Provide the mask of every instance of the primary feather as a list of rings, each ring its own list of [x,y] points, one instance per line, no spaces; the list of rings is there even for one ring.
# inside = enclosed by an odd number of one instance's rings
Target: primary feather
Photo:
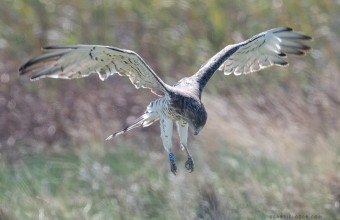
[[[245,74],[258,71],[264,68],[266,68],[274,65],[283,66],[289,65],[285,59],[287,54],[298,55],[304,55],[306,51],[311,48],[302,43],[303,41],[312,39],[308,36],[294,32],[293,33],[291,28],[287,27],[278,27],[259,34],[244,42],[235,45],[233,46],[239,48],[218,68],[221,70],[227,75],[234,73],[236,75]]]

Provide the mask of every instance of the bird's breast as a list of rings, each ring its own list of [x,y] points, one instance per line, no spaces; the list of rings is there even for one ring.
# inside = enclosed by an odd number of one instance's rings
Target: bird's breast
[[[195,97],[187,96],[183,96],[179,95],[177,96],[172,98],[169,103],[169,113],[174,119],[175,120],[179,120],[181,119],[187,121],[190,116],[195,114],[201,104],[199,100],[198,101]]]

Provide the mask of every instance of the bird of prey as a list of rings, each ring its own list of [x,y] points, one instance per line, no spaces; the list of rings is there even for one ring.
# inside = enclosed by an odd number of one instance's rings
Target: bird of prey
[[[124,133],[139,126],[146,127],[159,120],[161,137],[165,149],[168,153],[171,172],[176,175],[177,168],[172,147],[173,122],[176,123],[181,149],[186,151],[187,159],[184,166],[191,173],[194,169],[194,162],[187,145],[188,133],[188,128],[191,127],[196,136],[204,126],[207,119],[207,113],[201,100],[202,92],[208,81],[218,69],[224,71],[225,75],[233,74],[237,75],[251,73],[274,65],[287,66],[286,55],[303,55],[311,48],[303,43],[312,37],[295,32],[290,27],[278,27],[256,35],[243,42],[227,46],[212,57],[192,76],[183,78],[173,85],[166,84],[145,62],[136,52],[109,46],[93,45],[64,45],[43,47],[44,53],[26,62],[19,69],[20,74],[32,74],[31,81],[47,77],[65,79],[71,79],[85,77],[93,73],[97,73],[102,81],[113,75],[128,76],[132,84],[137,88],[147,88],[160,97],[149,104],[142,115],[120,131],[110,135],[107,139]]]

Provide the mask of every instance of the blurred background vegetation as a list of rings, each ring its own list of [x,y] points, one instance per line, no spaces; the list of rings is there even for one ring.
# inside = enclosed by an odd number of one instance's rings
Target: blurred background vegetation
[[[340,0],[282,0],[240,1],[218,0],[151,0],[141,1],[113,0],[84,1],[48,0],[2,0],[0,10],[0,219],[269,219],[271,215],[318,215],[325,219],[340,219],[340,73],[339,69],[340,47]],[[177,177],[172,176],[160,138],[158,125],[132,131],[109,142],[104,141],[107,136],[141,114],[149,102],[156,98],[147,90],[136,90],[125,77],[112,77],[102,83],[97,76],[72,81],[48,79],[32,82],[26,76],[20,77],[17,71],[19,66],[33,56],[39,54],[41,46],[55,44],[96,44],[109,45],[137,51],[168,84],[195,73],[204,62],[227,44],[241,41],[258,33],[277,26],[289,26],[313,37],[311,53],[302,58],[289,57],[290,66],[286,68],[273,67],[251,75],[225,77],[222,73],[216,73],[208,85],[202,97],[208,112],[207,124],[199,136],[190,136],[189,144],[196,163],[196,172],[188,174],[184,168],[185,156],[175,145],[179,169]],[[175,136],[174,144],[179,145]]]

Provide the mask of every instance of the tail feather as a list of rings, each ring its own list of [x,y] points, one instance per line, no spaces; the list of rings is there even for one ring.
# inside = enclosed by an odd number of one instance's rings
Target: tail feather
[[[159,117],[157,113],[155,112],[148,112],[147,110],[147,112],[132,122],[123,129],[122,130],[112,134],[108,137],[107,136],[106,140],[109,140],[116,136],[123,134],[126,132],[131,130],[140,126],[146,127],[150,125],[159,119]]]

